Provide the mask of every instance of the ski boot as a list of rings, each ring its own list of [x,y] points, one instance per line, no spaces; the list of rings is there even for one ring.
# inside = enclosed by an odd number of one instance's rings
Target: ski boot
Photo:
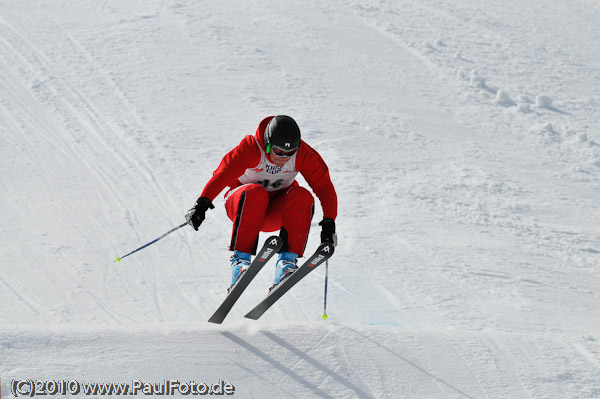
[[[290,252],[281,252],[276,263],[274,281],[272,286],[269,291],[273,290],[276,286],[286,279],[293,273],[298,269],[296,262],[298,255],[294,253]]]
[[[238,251],[234,251],[234,253],[229,260],[231,260],[232,278],[230,287],[228,289],[228,294],[231,289],[236,283],[245,271],[249,268],[250,264],[251,254],[243,252]]]

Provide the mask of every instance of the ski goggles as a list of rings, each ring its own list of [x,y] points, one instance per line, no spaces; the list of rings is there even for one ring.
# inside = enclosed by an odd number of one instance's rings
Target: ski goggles
[[[290,157],[294,155],[297,151],[297,148],[292,150],[286,150],[282,148],[275,146],[271,146],[271,149],[272,153],[279,157]]]

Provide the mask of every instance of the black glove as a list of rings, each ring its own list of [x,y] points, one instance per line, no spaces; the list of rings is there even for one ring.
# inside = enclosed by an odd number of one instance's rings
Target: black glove
[[[201,225],[205,218],[205,213],[209,208],[214,210],[214,206],[208,198],[204,197],[200,197],[193,208],[189,210],[186,216],[187,223],[189,224],[197,231],[199,226]]]
[[[321,242],[323,243],[327,242],[333,244],[335,247],[337,244],[337,238],[335,226],[335,221],[330,218],[325,218],[318,224],[322,226],[321,237]]]

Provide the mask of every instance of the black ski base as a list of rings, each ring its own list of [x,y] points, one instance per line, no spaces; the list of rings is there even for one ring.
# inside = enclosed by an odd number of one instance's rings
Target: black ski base
[[[270,236],[265,242],[263,246],[256,256],[247,270],[241,275],[236,284],[231,287],[226,298],[220,306],[211,317],[208,321],[212,323],[221,324],[241,295],[250,283],[270,258],[275,255],[282,245],[282,239],[277,236]]]
[[[256,320],[262,316],[268,309],[297,283],[317,267],[329,259],[333,255],[334,249],[334,245],[329,243],[322,243],[311,257],[310,257],[292,274],[286,279],[271,289],[266,298],[253,309],[244,317]]]

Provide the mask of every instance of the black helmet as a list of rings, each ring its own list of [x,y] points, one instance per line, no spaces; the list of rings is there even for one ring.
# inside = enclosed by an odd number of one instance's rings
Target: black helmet
[[[278,115],[271,119],[266,128],[264,137],[267,153],[269,153],[272,146],[274,146],[286,151],[296,150],[300,146],[301,140],[301,133],[297,124],[293,118],[283,115]]]

